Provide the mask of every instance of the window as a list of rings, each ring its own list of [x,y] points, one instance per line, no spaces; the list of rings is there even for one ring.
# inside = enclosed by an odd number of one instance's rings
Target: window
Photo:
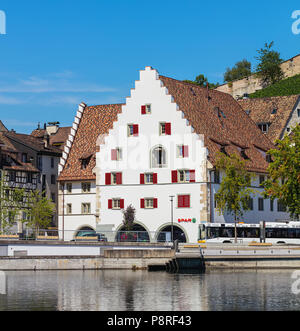
[[[300,109],[297,109],[297,114],[299,118],[300,116]]]
[[[216,184],[220,184],[220,173],[217,169],[214,173],[214,183]]]
[[[22,153],[22,161],[23,163],[27,163],[27,154],[26,153]]]
[[[72,204],[67,204],[67,214],[72,214]]]
[[[180,158],[184,158],[189,156],[189,147],[187,146],[182,145],[178,145],[177,148],[177,157]]]
[[[157,184],[157,174],[153,173],[147,173],[145,174],[141,174],[140,177],[140,184]]]
[[[172,183],[190,183],[195,182],[195,170],[175,170],[177,171],[172,171]]]
[[[277,206],[278,212],[286,212],[287,210],[286,206],[280,201],[278,201]]]
[[[142,115],[151,114],[151,104],[147,104],[141,107],[141,111]]]
[[[106,186],[107,185],[121,185],[122,183],[122,173],[107,173],[105,177]]]
[[[270,211],[273,212],[274,210],[274,200],[270,199]]]
[[[259,177],[259,181],[260,187],[265,181],[265,176],[264,175],[260,175]]]
[[[141,199],[141,209],[154,209],[158,208],[158,199],[154,198],[144,198],[146,199]]]
[[[91,158],[87,158],[85,159],[81,159],[81,169],[84,170],[86,169],[89,163],[90,159]]]
[[[121,148],[117,148],[111,151],[111,160],[114,161],[121,161],[122,159],[122,150]]]
[[[259,198],[258,201],[258,210],[260,211],[264,211],[264,199],[263,198]]]
[[[159,126],[159,133],[161,136],[164,135],[171,135],[171,123],[160,123]]]
[[[56,184],[56,176],[55,175],[51,175],[51,183],[52,185]]]
[[[42,170],[43,165],[42,164],[42,157],[38,157],[37,160],[37,166],[39,170]]]
[[[178,195],[178,208],[190,208],[190,195]]]
[[[91,189],[91,183],[82,183],[82,193],[90,193]]]
[[[51,168],[54,168],[54,158],[51,158]]]
[[[32,173],[27,173],[27,183],[32,183],[33,179],[33,177]]]
[[[267,133],[269,129],[269,124],[267,123],[262,123],[258,125],[258,126],[263,133]]]
[[[108,200],[108,209],[118,210],[123,209],[124,209],[124,205],[125,205],[124,199],[116,198],[114,199],[112,199]]]
[[[128,127],[128,137],[135,137],[139,135],[139,126],[135,124],[129,124]]]
[[[90,214],[91,212],[91,207],[90,203],[82,203],[82,209],[81,207],[82,211],[82,214]]]
[[[157,147],[152,150],[151,161],[151,167],[154,168],[162,168],[167,166],[166,161],[166,152],[164,148],[162,147]]]
[[[253,198],[249,198],[247,202],[248,206],[248,209],[252,211],[254,209],[253,204]]]
[[[56,201],[56,197],[55,193],[51,193],[51,199],[54,204]]]
[[[68,194],[72,193],[72,183],[67,183],[66,186],[67,193],[70,193]]]

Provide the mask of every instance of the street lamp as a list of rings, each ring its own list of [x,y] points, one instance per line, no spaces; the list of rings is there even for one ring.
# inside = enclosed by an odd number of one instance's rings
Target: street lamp
[[[171,207],[171,239],[174,246],[174,227],[173,212],[173,200],[175,196],[168,196],[170,197]]]

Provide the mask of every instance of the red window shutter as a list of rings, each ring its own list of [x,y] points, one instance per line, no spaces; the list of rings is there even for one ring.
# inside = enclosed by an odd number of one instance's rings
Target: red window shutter
[[[111,200],[112,199],[108,200],[108,209],[112,209],[112,205],[113,201]]]
[[[145,175],[144,174],[140,174],[140,184],[145,184]]]
[[[115,150],[111,150],[111,159],[112,161],[116,161],[117,159],[117,150],[113,149]]]
[[[178,208],[183,208],[184,206],[184,196],[180,195],[178,197]]]
[[[173,171],[172,172],[172,183],[177,183],[178,181],[178,174],[177,170]]]
[[[153,206],[154,208],[158,208],[158,200],[156,197],[153,202]]]
[[[183,146],[183,157],[189,157],[189,146]]]
[[[157,184],[158,182],[158,177],[157,173],[154,173],[153,176],[153,184]]]
[[[121,185],[122,183],[122,173],[117,173],[116,177],[117,185]]]
[[[141,199],[140,203],[141,201],[140,207],[141,205],[141,209],[144,209],[145,207],[145,200],[144,199]]]
[[[189,208],[190,206],[190,197],[191,196],[188,195],[184,196],[184,206],[185,208]]]
[[[144,115],[146,114],[146,106],[144,105],[142,106],[141,107],[141,114]]]
[[[139,126],[137,125],[133,125],[133,134],[134,136],[138,136],[139,134]]]
[[[105,179],[106,177],[105,181],[106,185],[111,185],[111,174],[110,173],[106,173]]]
[[[120,208],[123,209],[124,209],[125,203],[124,199],[121,199],[120,202]]]
[[[165,125],[166,131],[166,135],[171,135],[171,123],[166,123]]]
[[[190,170],[190,182],[192,182],[192,183],[196,181],[195,176],[195,170]]]

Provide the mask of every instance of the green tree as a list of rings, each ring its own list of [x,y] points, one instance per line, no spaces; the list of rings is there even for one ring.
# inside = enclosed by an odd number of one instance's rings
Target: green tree
[[[245,160],[241,160],[238,155],[234,154],[230,156],[220,153],[216,163],[216,168],[222,173],[224,173],[219,189],[215,196],[218,211],[220,215],[226,213],[232,214],[234,216],[235,228],[235,242],[237,242],[237,222],[243,215],[244,211],[250,209],[249,202],[251,194],[255,193],[253,189],[250,188],[251,184],[251,176],[247,170]]]
[[[136,211],[134,207],[131,205],[129,205],[126,209],[122,211],[123,215],[123,222],[124,226],[127,231],[132,231],[133,229],[135,218]]]
[[[272,158],[272,162],[268,168],[269,178],[264,184],[266,197],[270,197],[272,200],[277,199],[287,207],[292,218],[299,219],[300,213],[300,125],[297,125],[292,131],[291,135],[286,135],[283,140],[277,140],[277,149],[270,150],[268,153]]]
[[[23,189],[13,188],[8,185],[6,180],[7,174],[4,170],[0,170],[0,229],[0,233],[8,233],[11,228],[17,220],[21,212],[24,208],[24,204],[25,192]]]
[[[248,77],[252,74],[251,65],[252,64],[245,59],[241,61],[240,61],[235,64],[233,68],[227,68],[227,69],[224,75],[224,82],[232,82],[235,80],[244,79],[242,78]]]
[[[27,207],[28,205],[27,214],[27,220],[24,221],[28,227],[33,229],[38,236],[39,229],[45,229],[51,224],[52,218],[55,212],[55,204],[37,190],[28,193],[28,198]]]
[[[213,89],[221,85],[219,83],[213,84],[215,83],[209,83],[207,77],[206,77],[202,74],[201,74],[197,76],[194,81],[186,80],[183,81],[189,83],[203,87],[207,87],[207,86],[211,89]]]
[[[257,51],[258,55],[256,58],[259,62],[256,69],[257,73],[256,72],[257,77],[261,79],[264,85],[268,86],[274,84],[278,82],[284,78],[284,74],[281,68],[281,64],[283,61],[280,56],[279,52],[272,50],[274,44],[273,40],[270,44],[266,43],[264,48]]]

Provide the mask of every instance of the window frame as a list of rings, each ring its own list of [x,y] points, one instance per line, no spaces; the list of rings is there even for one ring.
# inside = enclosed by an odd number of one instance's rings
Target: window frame
[[[191,194],[178,194],[177,197],[177,208],[180,209],[190,209],[191,207]],[[182,197],[189,197],[189,206],[179,206],[179,198]]]
[[[84,193],[91,193],[91,182],[82,182],[81,185],[81,192]]]
[[[91,203],[82,203],[81,205],[81,209],[82,215],[90,215],[91,213]],[[86,208],[88,209],[86,213],[85,209],[87,209],[84,207],[88,207]]]

